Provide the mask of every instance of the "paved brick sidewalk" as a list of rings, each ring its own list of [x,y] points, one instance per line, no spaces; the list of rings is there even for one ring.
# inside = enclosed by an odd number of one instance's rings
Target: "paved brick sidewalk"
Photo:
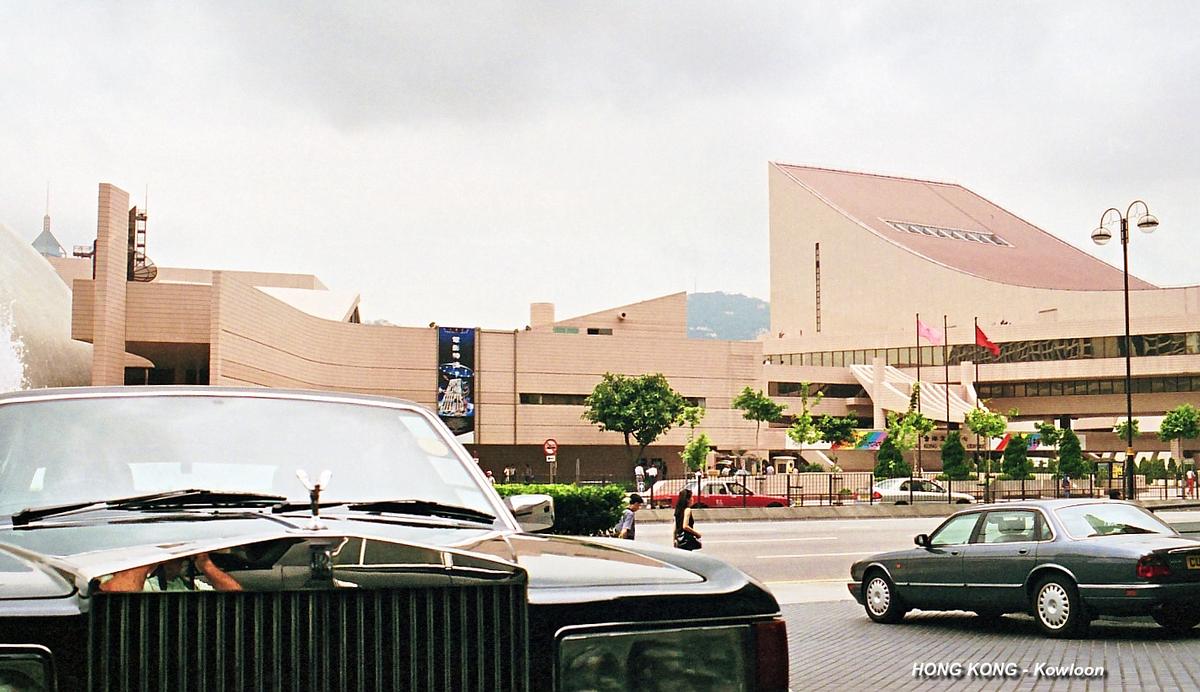
[[[1172,637],[1147,618],[1095,621],[1086,640],[1053,640],[1042,637],[1030,617],[1011,615],[987,625],[968,613],[910,613],[901,625],[879,625],[870,621],[857,603],[839,602],[786,605],[781,608],[788,624],[791,681],[794,691],[841,690],[953,690],[957,692],[1003,689],[1061,691],[1088,690],[1200,690],[1200,628],[1185,637]],[[1036,666],[1103,666],[1108,674],[1100,679],[1036,677]],[[922,679],[913,676],[914,663],[962,664],[960,678]],[[971,676],[970,664],[998,664],[996,672],[1003,672],[1005,664],[1013,664],[1018,678]]]

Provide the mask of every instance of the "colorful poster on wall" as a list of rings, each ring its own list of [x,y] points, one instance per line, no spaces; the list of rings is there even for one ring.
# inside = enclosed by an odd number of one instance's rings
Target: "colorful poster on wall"
[[[462,443],[474,443],[475,417],[474,393],[475,385],[475,329],[439,327],[438,345],[437,414]]]

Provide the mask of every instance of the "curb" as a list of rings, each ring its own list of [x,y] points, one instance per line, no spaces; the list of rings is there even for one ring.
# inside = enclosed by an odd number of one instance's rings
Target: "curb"
[[[913,505],[859,504],[836,506],[813,506],[801,507],[696,509],[692,512],[698,521],[742,522],[747,521],[776,521],[846,519],[913,518],[946,516],[974,505],[932,503],[921,503]],[[1150,510],[1200,510],[1200,501],[1169,499],[1165,500],[1148,500],[1138,503]],[[643,509],[638,512],[637,519],[639,523],[673,523],[673,511],[669,509]]]

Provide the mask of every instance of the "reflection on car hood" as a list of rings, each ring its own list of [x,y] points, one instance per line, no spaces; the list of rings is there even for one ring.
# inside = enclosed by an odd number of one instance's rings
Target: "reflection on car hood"
[[[236,576],[257,590],[302,588],[309,571],[308,556],[314,545],[333,552],[335,580],[363,587],[380,586],[381,574],[465,575],[464,566],[493,573],[527,573],[531,600],[539,600],[533,592],[606,587],[632,594],[706,583],[706,572],[737,571],[713,560],[696,560],[674,550],[641,549],[633,542],[505,532],[491,528],[384,522],[377,517],[323,514],[324,530],[306,530],[308,516],[274,516],[252,512],[212,514],[192,513],[189,521],[170,520],[180,514],[124,514],[115,520],[110,513],[89,521],[77,515],[70,521],[48,521],[25,527],[0,527],[0,556],[0,570],[6,569],[2,555],[11,554],[12,568],[29,570],[28,589],[9,594],[9,574],[0,574],[6,586],[0,598],[67,596],[73,588],[57,574],[69,575],[82,595],[96,589],[100,580],[123,571],[205,553],[217,555],[217,562],[239,559]]]

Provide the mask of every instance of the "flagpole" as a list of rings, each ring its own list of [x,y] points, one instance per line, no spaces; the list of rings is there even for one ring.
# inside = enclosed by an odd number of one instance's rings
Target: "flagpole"
[[[921,413],[920,385],[921,381],[921,374],[920,376],[921,366],[920,337],[920,324],[919,313],[916,313],[916,338],[915,342],[916,350],[916,381],[917,387],[916,396],[917,412]]]
[[[980,348],[976,342],[977,347],[974,362],[974,372],[973,387],[976,393],[976,409],[980,408],[979,383],[979,359],[981,356]],[[979,472],[979,454],[980,438],[978,432],[975,432],[975,458],[976,472]],[[985,475],[985,489],[984,493],[985,497],[985,502],[989,500],[990,482],[990,455],[988,472]],[[974,336],[977,343],[978,341],[978,317],[975,315],[974,322],[975,331]]]
[[[947,317],[944,313],[943,320],[943,352],[944,372],[945,386],[946,408],[946,418],[947,430],[950,429],[949,367],[948,358],[948,326]]]
[[[920,339],[920,324],[919,313],[916,313],[916,355],[917,365],[916,388],[916,395],[917,413],[920,414],[921,410],[921,383],[920,374],[921,362]],[[919,473],[923,472],[921,461],[922,459],[922,440],[918,434],[916,452],[916,472]],[[910,505],[912,502],[912,494],[911,490],[912,486],[910,482]],[[914,474],[910,473],[910,481]]]

